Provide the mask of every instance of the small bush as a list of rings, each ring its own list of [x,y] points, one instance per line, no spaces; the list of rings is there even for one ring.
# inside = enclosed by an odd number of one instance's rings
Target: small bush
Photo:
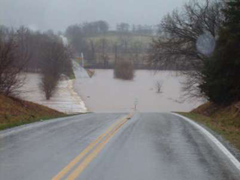
[[[50,99],[54,94],[61,76],[63,74],[69,77],[70,77],[72,73],[72,78],[74,77],[73,74],[72,64],[71,59],[71,53],[67,47],[65,47],[63,43],[56,38],[44,44],[42,56],[41,73],[42,77],[40,85],[41,90],[45,93],[45,96],[47,100],[51,100]]]
[[[119,61],[115,63],[114,73],[114,77],[119,79],[128,80],[132,80],[134,77],[134,70],[133,63],[130,61],[125,60],[121,60],[121,62],[119,59]]]
[[[57,88],[57,87],[60,77],[58,76],[43,75],[41,81],[40,85],[40,89],[45,93],[45,96],[46,100],[50,100],[50,99],[53,95],[55,92]]]
[[[162,89],[163,83],[160,81],[156,81],[155,85],[156,93],[162,93]]]

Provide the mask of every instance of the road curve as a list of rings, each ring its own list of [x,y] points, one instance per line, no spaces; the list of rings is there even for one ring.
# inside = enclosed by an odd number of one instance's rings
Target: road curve
[[[240,172],[213,142],[198,129],[183,119],[174,115],[165,113],[136,113],[131,120],[122,122],[113,129],[110,135],[105,137],[97,148],[84,159],[73,167],[76,168],[84,163],[84,168],[76,179],[89,180],[197,180],[240,180]],[[9,180],[17,180],[21,179],[26,180],[43,180],[51,179],[56,175],[84,150],[92,142],[109,128],[109,127],[127,114],[87,114],[54,121],[44,122],[33,125],[27,126],[29,128],[18,128],[10,131],[0,132],[0,179]],[[83,162],[89,159],[88,163]]]

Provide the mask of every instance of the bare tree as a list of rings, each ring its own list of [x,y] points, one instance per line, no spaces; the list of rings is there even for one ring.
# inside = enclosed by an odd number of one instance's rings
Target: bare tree
[[[104,67],[107,67],[109,62],[109,60],[108,51],[107,53],[109,46],[109,41],[105,38],[101,38],[98,42],[98,50],[100,57],[100,59],[103,63]]]
[[[91,40],[90,41],[90,45],[91,49],[90,47],[91,51],[90,61],[94,64],[96,63],[96,47],[95,43]]]
[[[115,63],[116,63],[118,59],[119,54],[118,50],[119,52],[118,46],[119,46],[117,42],[116,41],[113,45],[114,57],[114,59]]]
[[[50,100],[50,99],[54,94],[56,91],[56,90],[59,80],[60,77],[56,76],[53,76],[43,75],[41,79],[40,87],[43,92],[45,93],[45,96],[46,100]]]
[[[68,75],[69,71],[73,70],[72,69],[71,56],[70,52],[67,47],[64,46],[62,42],[58,39],[54,39],[50,40],[44,44],[44,47],[42,47],[42,61],[43,59],[41,70],[42,75],[42,79],[40,85],[40,87],[45,94],[46,99],[48,100],[52,97],[56,90],[60,77],[61,74],[65,74]]]
[[[201,69],[204,61],[208,60],[209,54],[205,53],[198,49],[198,41],[200,37],[204,36],[214,40],[217,38],[218,31],[222,23],[223,18],[222,11],[221,11],[224,4],[219,0],[205,0],[205,2],[201,2],[197,0],[186,3],[182,11],[175,10],[172,14],[167,15],[162,21],[159,27],[161,35],[157,40],[153,40],[150,51],[149,64],[157,69],[161,69],[163,68],[168,69],[189,70],[183,72],[187,76],[187,80],[184,85],[184,89],[187,95],[193,97],[197,97],[201,96],[198,86],[202,79]]]
[[[143,55],[143,43],[140,41],[136,41],[132,43],[131,44],[130,50],[131,56],[132,60],[133,58],[134,66],[137,67],[141,62],[140,63],[141,55],[142,53]]]
[[[29,59],[29,45],[28,41],[29,39],[29,35],[28,30],[22,27],[16,32],[5,28],[1,28],[0,31],[0,93],[2,93],[9,96],[9,95],[14,96],[18,95],[19,91],[17,90],[23,85],[24,79],[22,73]]]

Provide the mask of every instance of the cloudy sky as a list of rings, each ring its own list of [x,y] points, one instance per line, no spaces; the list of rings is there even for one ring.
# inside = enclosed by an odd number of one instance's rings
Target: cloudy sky
[[[114,28],[117,23],[124,22],[131,24],[144,24],[153,25],[158,24],[163,16],[174,9],[181,7],[186,0],[0,0],[0,24],[10,26],[17,27],[21,25],[24,25],[33,29],[40,30],[45,30],[52,29],[56,31],[60,30],[62,31],[69,25],[88,21],[105,20],[109,23],[112,29]]]

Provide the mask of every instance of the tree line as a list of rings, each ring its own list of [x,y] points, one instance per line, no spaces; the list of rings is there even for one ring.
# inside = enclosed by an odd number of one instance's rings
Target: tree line
[[[157,69],[162,68],[177,67],[177,69],[188,69],[188,71],[181,72],[187,76],[187,80],[184,84],[183,89],[188,97],[205,97],[211,102],[221,105],[226,105],[240,100],[240,21],[240,0],[231,0],[227,2],[223,0],[205,0],[204,2],[197,0],[185,4],[181,10],[176,10],[164,17],[159,25],[159,38],[153,41],[149,54],[149,64]]]
[[[41,82],[39,86],[45,94],[46,99],[50,99],[56,89],[59,80],[61,75],[64,74],[67,76],[71,76],[72,70],[71,52],[68,46],[64,45],[62,38],[51,31],[40,33],[42,32],[34,32],[25,27],[21,27],[18,29],[13,29],[2,26],[0,28],[0,93],[9,96],[17,96],[19,92],[19,88],[23,85],[24,81],[24,72],[37,72],[41,73]]]
[[[71,25],[67,28],[77,27],[82,30],[81,31],[82,35],[86,36],[93,35],[103,34],[109,32],[115,32],[116,34],[121,33],[130,33],[142,35],[147,35],[151,36],[155,34],[157,29],[156,26],[150,25],[133,24],[131,25],[128,23],[122,22],[117,24],[115,28],[115,31],[114,29],[110,30],[110,26],[109,23],[103,20],[99,20],[99,21],[90,22],[86,22],[78,24]]]

